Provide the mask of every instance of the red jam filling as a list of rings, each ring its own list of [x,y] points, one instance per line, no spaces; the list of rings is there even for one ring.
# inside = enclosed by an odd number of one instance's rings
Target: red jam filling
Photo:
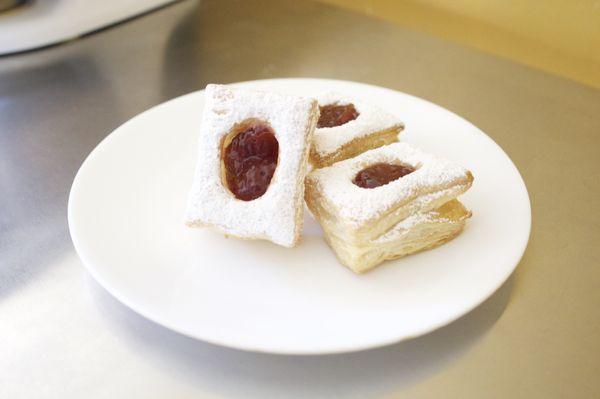
[[[340,126],[357,118],[359,115],[353,104],[339,105],[331,105],[320,106],[320,116],[316,126],[319,128]]]
[[[238,126],[236,135],[224,150],[223,158],[225,170],[225,176],[228,187],[235,197],[244,201],[250,201],[260,197],[267,191],[277,165],[278,155],[278,142],[271,127],[264,122],[256,121],[251,121]]]
[[[379,163],[368,167],[357,173],[353,181],[354,184],[360,187],[370,189],[378,187],[389,183],[415,171],[415,169],[409,166],[383,163]]]

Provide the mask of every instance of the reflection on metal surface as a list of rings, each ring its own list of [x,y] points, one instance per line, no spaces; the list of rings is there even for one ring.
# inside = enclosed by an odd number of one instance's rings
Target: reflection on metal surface
[[[126,111],[131,98],[136,98],[135,94],[129,96],[118,65],[113,62],[115,56],[122,57],[125,53],[117,52],[110,57],[110,49],[102,45],[88,46],[87,41],[71,45],[29,54],[0,59],[0,262],[0,298],[19,288],[19,284],[35,278],[72,247],[66,223],[66,203],[70,186],[76,171],[85,157],[106,134],[132,115]],[[160,81],[160,68],[167,39],[181,17],[195,5],[192,1],[168,12],[172,19],[164,22],[161,28],[165,42],[154,41],[152,49],[144,57],[146,63],[151,63],[157,67],[146,71],[143,77],[145,81]],[[146,99],[160,99],[159,94],[146,92]]]

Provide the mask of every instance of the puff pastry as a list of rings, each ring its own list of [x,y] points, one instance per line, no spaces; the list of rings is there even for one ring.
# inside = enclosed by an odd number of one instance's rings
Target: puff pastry
[[[419,212],[398,223],[383,235],[362,245],[353,245],[348,243],[331,231],[325,231],[325,239],[336,254],[341,263],[357,273],[363,273],[373,268],[384,261],[399,258],[420,251],[432,248],[443,244],[460,234],[471,214],[457,199],[448,202],[440,207],[425,213]]]
[[[267,92],[252,91],[219,85],[208,84],[205,91],[205,101],[198,150],[198,158],[193,183],[189,197],[185,220],[186,224],[191,227],[211,226],[227,235],[247,239],[265,239],[286,247],[292,247],[298,242],[302,228],[304,180],[306,174],[310,144],[319,113],[316,100]],[[259,163],[245,167],[257,157],[241,158],[240,151],[262,151],[266,148],[275,154],[270,164]],[[262,142],[254,141],[258,134],[271,139]],[[243,181],[236,186],[236,176]],[[267,186],[257,187],[261,180]]]
[[[468,170],[452,162],[418,150],[405,143],[394,143],[364,153],[354,158],[342,161],[328,167],[314,170],[307,176],[305,198],[308,207],[322,226],[329,244],[343,263],[356,272],[365,271],[386,259],[400,256],[441,243],[460,232],[468,211],[459,212],[462,206],[451,202],[453,218],[443,216],[435,223],[425,222],[416,224],[395,239],[394,231],[400,229],[415,218],[420,220],[435,219],[435,215],[449,211],[443,206],[470,188],[474,177]],[[410,172],[406,175],[375,188],[363,188],[353,182],[362,172],[372,166],[381,164],[401,166]],[[446,219],[453,221],[445,223]]]
[[[311,150],[310,158],[312,165],[316,168],[328,166],[336,162],[353,157],[365,151],[398,141],[398,136],[405,126],[396,117],[383,110],[358,99],[347,97],[334,92],[328,92],[317,97],[321,110],[321,114]],[[353,108],[344,111],[338,108],[349,105]],[[328,117],[332,112],[337,114],[336,117],[327,121]],[[340,125],[334,125],[340,122],[346,122]],[[341,119],[339,115],[344,112]]]

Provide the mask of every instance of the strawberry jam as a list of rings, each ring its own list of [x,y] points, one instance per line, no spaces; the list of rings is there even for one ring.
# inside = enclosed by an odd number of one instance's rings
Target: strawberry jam
[[[344,124],[357,118],[359,115],[353,104],[339,105],[331,104],[333,105],[320,106],[320,116],[317,125],[318,128],[331,127],[339,126]]]
[[[354,184],[360,187],[370,189],[378,187],[389,183],[415,171],[415,169],[409,166],[383,163],[379,163],[368,167],[357,173],[353,181]]]
[[[250,120],[237,126],[234,131],[236,135],[224,149],[223,158],[227,186],[236,198],[245,201],[250,201],[260,197],[267,191],[277,165],[278,155],[278,142],[272,129],[267,123],[256,120]]]

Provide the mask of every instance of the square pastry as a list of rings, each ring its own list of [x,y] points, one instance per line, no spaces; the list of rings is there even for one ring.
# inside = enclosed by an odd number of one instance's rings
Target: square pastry
[[[354,158],[342,161],[328,167],[314,170],[307,176],[305,199],[309,208],[318,220],[327,234],[332,234],[351,245],[363,245],[380,237],[401,221],[418,213],[425,213],[437,208],[466,191],[471,186],[473,179],[472,174],[464,168],[452,162],[418,150],[405,143],[393,143],[364,153]]]
[[[313,165],[317,168],[328,166],[336,162],[353,157],[365,151],[398,141],[398,136],[405,126],[396,117],[379,108],[357,99],[350,98],[334,92],[321,94],[318,98],[320,115],[314,137],[310,158]]]
[[[204,109],[200,131],[197,165],[186,214],[186,224],[191,227],[212,226],[227,235],[247,239],[265,239],[286,247],[292,247],[297,243],[302,229],[304,180],[306,174],[309,149],[319,113],[316,100],[267,92],[254,91],[210,84],[206,87]]]

